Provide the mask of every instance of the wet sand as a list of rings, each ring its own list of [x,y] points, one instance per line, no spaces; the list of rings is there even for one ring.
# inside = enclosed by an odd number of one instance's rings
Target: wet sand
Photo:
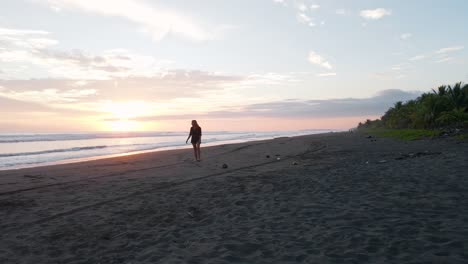
[[[332,133],[202,148],[202,162],[193,161],[192,149],[148,153],[79,163],[0,172],[0,263],[468,263],[468,142],[451,139],[429,139],[406,142],[390,139],[370,138],[358,133]]]

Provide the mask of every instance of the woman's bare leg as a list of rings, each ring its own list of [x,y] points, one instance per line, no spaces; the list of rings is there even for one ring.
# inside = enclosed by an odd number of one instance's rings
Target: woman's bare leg
[[[192,144],[193,146],[195,159],[198,160],[198,156],[197,145],[194,143]]]
[[[197,152],[198,160],[201,160],[201,155],[200,144],[202,143],[198,142],[196,145]]]

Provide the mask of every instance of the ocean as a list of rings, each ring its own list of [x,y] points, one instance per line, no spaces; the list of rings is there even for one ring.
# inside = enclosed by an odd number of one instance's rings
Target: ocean
[[[14,169],[47,165],[68,163],[101,158],[152,151],[166,150],[184,148],[191,148],[191,144],[184,144],[189,133],[183,132],[110,132],[108,133],[74,133],[52,134],[0,134],[0,170]],[[287,136],[286,137],[330,132],[330,130],[301,130],[303,131],[277,132],[203,132],[202,146],[217,145],[268,139]]]

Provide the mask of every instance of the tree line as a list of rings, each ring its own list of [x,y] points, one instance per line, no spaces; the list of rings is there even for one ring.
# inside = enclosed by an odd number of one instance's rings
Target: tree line
[[[452,86],[448,85],[444,85],[423,94],[416,99],[405,102],[396,102],[393,107],[387,110],[383,116],[379,119],[372,121],[368,119],[363,123],[359,123],[358,128],[378,128],[401,129],[433,129],[451,127],[457,128],[468,126],[468,84],[463,84],[460,82]]]

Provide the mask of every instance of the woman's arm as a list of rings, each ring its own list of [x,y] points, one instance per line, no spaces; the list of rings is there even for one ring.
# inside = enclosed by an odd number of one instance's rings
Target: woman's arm
[[[186,145],[188,142],[188,141],[192,135],[192,129],[191,127],[189,134],[189,135],[186,141]]]

